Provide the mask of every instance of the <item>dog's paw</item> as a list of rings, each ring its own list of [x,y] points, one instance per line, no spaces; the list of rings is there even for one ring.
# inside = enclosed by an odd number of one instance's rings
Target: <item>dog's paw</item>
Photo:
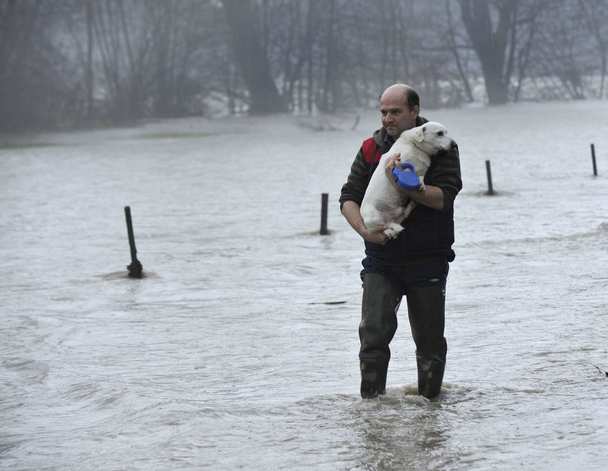
[[[395,230],[388,228],[383,231],[385,235],[386,235],[388,239],[392,239],[396,238]]]
[[[403,229],[404,228],[400,225],[395,223],[389,223],[384,231],[384,234],[390,239],[395,239]]]

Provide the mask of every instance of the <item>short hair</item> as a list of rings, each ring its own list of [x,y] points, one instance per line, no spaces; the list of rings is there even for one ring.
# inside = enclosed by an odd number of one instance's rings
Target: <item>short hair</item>
[[[420,110],[420,98],[417,92],[413,88],[406,84],[402,83],[395,83],[385,89],[379,97],[379,100],[383,94],[390,88],[400,88],[404,93],[405,103],[407,104],[408,108],[413,109],[416,105]]]
[[[412,88],[408,86],[406,86],[406,101],[409,108],[411,109],[416,106],[420,107],[420,99],[418,93]]]

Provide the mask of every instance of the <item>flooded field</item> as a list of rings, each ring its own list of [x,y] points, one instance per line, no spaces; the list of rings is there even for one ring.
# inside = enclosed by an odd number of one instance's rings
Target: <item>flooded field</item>
[[[50,134],[0,149],[0,287],[2,294],[0,346],[0,469],[15,470],[199,470],[267,469],[280,470],[604,470],[608,452],[608,326],[608,125],[605,102],[579,102],[431,111],[422,115],[444,123],[460,146],[464,188],[456,201],[456,256],[448,280],[446,331],[449,347],[444,390],[437,402],[417,397],[415,357],[404,305],[400,312],[400,327],[393,342],[386,397],[363,402],[359,397],[358,338],[361,292],[359,273],[364,244],[340,216],[337,198],[359,145],[377,126],[378,117],[371,112],[352,130],[353,117],[330,119],[332,131],[315,132],[309,122],[290,117],[163,121],[126,129]],[[127,279],[125,266],[130,262],[123,207],[131,206],[139,258],[148,276],[141,280]],[[318,236],[321,192],[330,193],[329,236]],[[485,159],[491,159],[496,197],[486,197]],[[589,143],[597,145],[599,177],[593,178]]]

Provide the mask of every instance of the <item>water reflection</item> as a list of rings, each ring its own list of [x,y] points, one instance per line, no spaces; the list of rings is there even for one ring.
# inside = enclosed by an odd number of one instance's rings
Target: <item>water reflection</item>
[[[359,414],[359,419],[354,421],[356,436],[360,438],[363,453],[361,457],[361,468],[369,470],[415,470],[444,469],[451,461],[451,453],[448,447],[447,426],[442,417],[442,406],[440,401],[430,401],[416,395],[412,388],[407,388],[391,391],[379,400],[363,401],[356,409]]]

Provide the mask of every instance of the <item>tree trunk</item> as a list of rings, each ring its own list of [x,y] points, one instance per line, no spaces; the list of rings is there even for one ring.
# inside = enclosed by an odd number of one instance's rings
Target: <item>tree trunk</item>
[[[93,63],[93,9],[92,0],[86,0],[86,10],[87,43],[86,74],[86,114],[87,120],[91,120],[93,115],[93,90],[94,86]]]
[[[249,113],[254,114],[267,114],[287,111],[287,107],[279,94],[276,86],[271,76],[269,63],[262,46],[260,35],[255,22],[252,4],[249,0],[222,0],[227,22],[231,35],[233,48],[236,61],[239,67],[250,96],[250,104]]]
[[[307,74],[307,110],[308,114],[312,114],[314,106],[314,100],[313,100],[315,92],[314,85],[314,72],[313,49],[314,35],[313,28],[318,23],[316,14],[317,10],[317,4],[316,0],[309,0],[308,5],[308,11],[306,25],[306,52]]]
[[[39,17],[42,4],[38,2],[32,2],[9,0],[4,2],[3,8],[0,12],[0,108],[4,111],[0,117],[0,129],[25,129],[32,124],[27,121],[32,117],[36,117],[35,109],[42,110],[38,102],[39,95],[30,92],[37,91],[36,83],[31,74],[30,70],[34,70],[35,60],[34,47],[37,29],[42,21]]]
[[[485,82],[489,105],[497,105],[506,103],[508,99],[508,91],[510,78],[507,61],[507,49],[509,34],[515,23],[514,18],[518,0],[499,0],[493,3],[482,0],[459,0],[464,25],[480,63]],[[494,30],[490,5],[494,5],[497,11],[497,24]]]
[[[579,0],[580,7],[585,16],[586,21],[596,42],[600,57],[600,83],[598,95],[600,99],[604,99],[605,87],[605,81],[608,69],[608,35],[605,28],[600,26],[605,23],[606,14],[602,15],[602,7],[605,13],[608,8],[605,2],[591,2]]]
[[[448,25],[447,24],[448,34],[449,48],[453,55],[455,60],[460,80],[464,88],[465,96],[467,102],[472,103],[474,100],[472,89],[467,75],[464,70],[458,49],[455,32],[454,31],[453,18],[450,6],[450,0],[445,1],[446,8]]]
[[[530,62],[531,53],[533,49],[534,42],[538,27],[538,21],[541,14],[545,11],[545,7],[548,3],[548,1],[534,4],[528,12],[524,20],[527,24],[527,38],[526,40],[517,53],[517,72],[518,74],[517,81],[513,95],[513,101],[517,102],[520,97],[523,84]],[[517,36],[524,36],[521,33]],[[515,49],[515,44],[512,45]]]
[[[325,73],[322,100],[322,109],[326,112],[333,112],[335,109],[335,105],[337,97],[335,92],[336,88],[336,61],[335,46],[336,36],[335,32],[337,20],[336,11],[336,0],[330,0],[329,11],[329,15],[327,21],[327,28],[325,50],[326,48]]]

